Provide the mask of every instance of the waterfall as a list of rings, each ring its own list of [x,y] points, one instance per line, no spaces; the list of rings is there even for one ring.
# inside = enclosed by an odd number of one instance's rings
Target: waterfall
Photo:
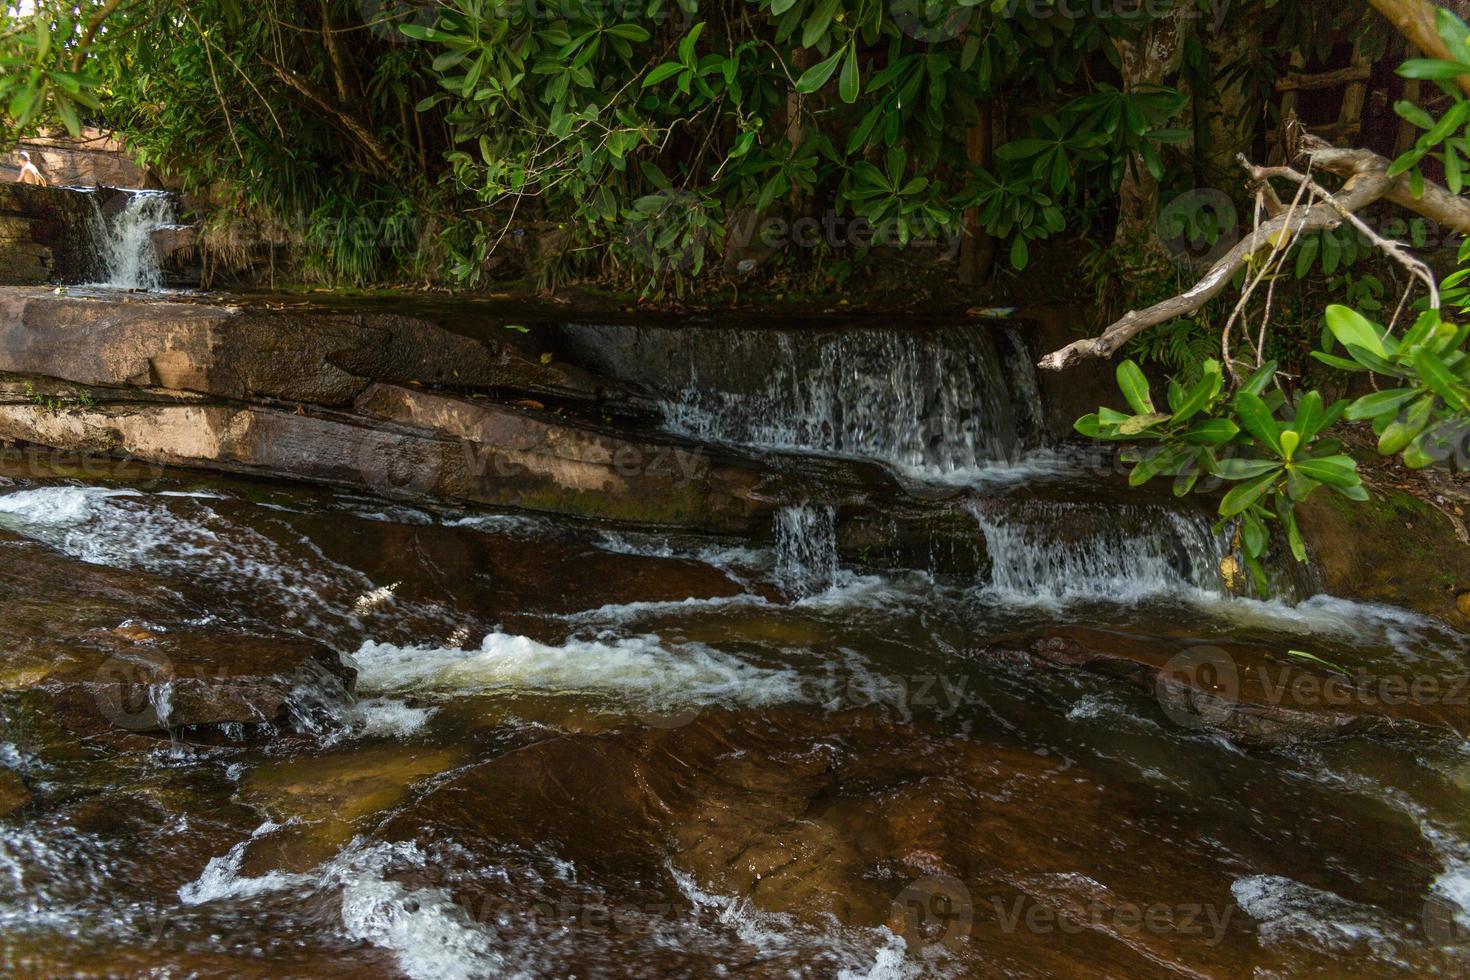
[[[835,512],[834,507],[805,504],[784,507],[777,511],[774,521],[776,556],[776,580],[788,594],[800,597],[813,595],[828,589],[835,583],[838,567]]]
[[[922,479],[963,480],[999,461],[1013,461],[1041,444],[1042,414],[1029,356],[1019,335],[985,326],[922,331],[865,329],[831,332],[709,330],[731,363],[759,366],[757,379],[710,377],[710,359],[697,350],[703,340],[692,341],[687,385],[662,403],[666,429],[695,439],[755,447],[860,457],[888,463],[905,474]]]
[[[153,232],[175,223],[175,208],[172,194],[155,191],[124,191],[125,203],[109,217],[94,196],[94,210],[90,226],[99,279],[94,285],[125,289],[159,289],[162,285],[162,271],[153,240]]]
[[[1074,502],[999,498],[976,501],[971,508],[984,537],[991,565],[984,589],[992,595],[1010,600],[1089,598],[1127,601],[1154,594],[1185,591],[1223,594],[1218,568],[1227,551],[1225,542],[1213,532],[1211,521],[1203,512],[1150,504],[1129,504],[1104,501]]]

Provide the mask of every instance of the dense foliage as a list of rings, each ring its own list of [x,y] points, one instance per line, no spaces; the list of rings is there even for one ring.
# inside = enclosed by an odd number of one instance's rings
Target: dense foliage
[[[739,242],[791,250],[795,219],[815,216],[825,231],[811,244],[817,252],[949,240],[983,226],[1011,266],[1026,267],[1036,242],[1067,228],[1107,231],[1125,180],[1198,186],[1208,163],[1211,101],[1218,84],[1264,93],[1296,45],[1351,17],[1268,0],[1224,5],[1200,1],[1089,5],[1053,0],[456,0],[195,0],[41,0],[12,7],[0,49],[0,95],[11,116],[0,142],[56,119],[72,129],[91,119],[120,130],[136,153],[246,214],[300,229],[322,252],[323,275],[358,282],[406,265],[475,283],[488,257],[533,219],[561,225],[558,258],[679,286]],[[1179,54],[1159,78],[1129,70],[1129,53],[1166,19],[1177,30]],[[1269,39],[1236,59],[1211,50],[1234,25]],[[1007,134],[991,151],[991,132]]]

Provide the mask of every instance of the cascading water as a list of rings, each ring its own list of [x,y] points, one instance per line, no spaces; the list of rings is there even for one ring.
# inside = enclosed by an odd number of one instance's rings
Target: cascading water
[[[814,595],[832,586],[835,582],[838,570],[835,511],[833,507],[805,503],[800,505],[784,507],[777,512],[774,522],[777,580],[789,594],[799,597]]]
[[[154,231],[174,225],[176,216],[173,196],[164,191],[121,191],[126,197],[125,204],[109,217],[94,197],[94,211],[90,224],[99,277],[95,285],[124,289],[159,289],[163,283],[163,276],[153,238]]]
[[[1204,514],[1155,505],[1083,503],[999,498],[976,501],[971,508],[986,542],[990,565],[985,592],[1008,601],[1048,601],[1072,598],[1090,598],[1126,601],[1160,593],[1193,591],[1197,594],[1221,594],[1218,565],[1228,550]]]
[[[963,483],[999,463],[1014,461],[1041,445],[1041,407],[1024,342],[1011,332],[967,327],[932,331],[862,330],[817,333],[710,330],[732,363],[766,365],[764,377],[742,384],[702,376],[700,351],[690,348],[687,385],[662,403],[666,425],[669,430],[703,441],[859,457],[885,462],[912,478]]]

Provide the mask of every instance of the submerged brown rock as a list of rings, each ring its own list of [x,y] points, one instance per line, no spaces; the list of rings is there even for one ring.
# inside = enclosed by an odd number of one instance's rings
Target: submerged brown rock
[[[1266,746],[1358,735],[1430,738],[1470,734],[1470,690],[1463,678],[1431,683],[1434,678],[1349,678],[1342,674],[1288,662],[1285,652],[1239,642],[1190,643],[1080,626],[1052,629],[1038,636],[995,643],[988,654],[1120,677],[1154,694],[1171,720],[1187,727],[1217,730],[1244,744]]]
[[[198,625],[199,611],[181,599],[172,581],[144,573],[119,570],[69,559],[44,546],[7,535],[0,535],[0,655],[0,688],[7,692],[34,692],[69,728],[82,733],[116,730],[141,733],[199,726],[283,724],[304,690],[326,698],[343,696],[352,688],[354,673],[335,652],[311,641],[287,635],[261,635],[219,626]]]

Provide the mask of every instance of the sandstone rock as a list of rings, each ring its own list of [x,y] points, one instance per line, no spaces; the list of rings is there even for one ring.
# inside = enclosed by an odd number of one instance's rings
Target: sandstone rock
[[[1297,507],[1298,521],[1312,560],[1321,575],[1323,592],[1408,607],[1438,618],[1462,631],[1470,630],[1470,616],[1458,607],[1457,595],[1470,580],[1470,544],[1463,544],[1449,518],[1407,492],[1376,489],[1374,499],[1359,504],[1331,493],[1317,493]]]
[[[1429,700],[1418,699],[1409,684],[1360,687],[1342,675],[1309,669],[1286,661],[1285,652],[1234,642],[1190,643],[1078,626],[1050,630],[1038,636],[998,642],[990,648],[991,655],[1091,671],[1123,678],[1154,694],[1169,719],[1186,727],[1217,730],[1242,743],[1263,746],[1315,741],[1353,735],[1375,735],[1426,738],[1463,737],[1470,732],[1470,688],[1458,695]],[[1441,686],[1440,693],[1454,695],[1452,689]]]
[[[1261,952],[1229,890],[1241,873],[1235,855],[1248,852],[1261,868],[1279,868],[1359,901],[1369,899],[1397,908],[1416,909],[1437,865],[1412,822],[1384,807],[1350,830],[1328,821],[1281,830],[1286,837],[1300,832],[1316,846],[1354,848],[1352,835],[1370,827],[1377,846],[1430,861],[1424,869],[1399,861],[1386,877],[1357,882],[1349,869],[1302,868],[1289,847],[1273,848],[1244,809],[1241,821],[1211,821],[1211,846],[1194,846],[1193,803],[1187,794],[1101,776],[1084,760],[1046,755],[970,737],[955,737],[867,712],[707,711],[682,729],[655,731],[640,729],[547,738],[455,774],[403,808],[379,829],[387,840],[452,840],[480,857],[548,848],[578,867],[578,883],[613,890],[660,879],[672,865],[703,891],[816,924],[893,928],[918,946],[937,941],[963,970],[1072,975],[1084,969],[1110,976],[1241,975],[1260,962]],[[1208,928],[1129,928],[1127,914],[1153,904],[1180,913],[1186,901],[1225,915],[1218,932]],[[1008,916],[1049,909],[1051,929],[1018,927]],[[1250,794],[1228,771],[1218,792]],[[949,899],[943,918],[912,914],[937,912],[939,892]],[[1057,912],[1075,915],[1077,925],[1055,926]]]
[[[95,203],[88,195],[62,188],[0,183],[0,219],[4,230],[0,234],[0,286],[27,286],[55,280],[70,281],[91,281],[93,259],[87,228]]]
[[[595,399],[596,383],[573,368],[542,364],[506,343],[472,340],[422,319],[389,313],[347,313],[313,309],[253,310],[183,302],[62,296],[39,290],[0,289],[0,371],[44,376],[86,385],[173,388],[234,399],[269,398],[327,406],[347,406],[374,381],[452,385],[456,387],[530,392],[565,398]]]
[[[0,622],[0,689],[39,692],[64,723],[80,733],[117,729],[139,733],[197,726],[282,724],[296,711],[311,707],[300,695],[307,691],[322,699],[344,697],[355,675],[332,650],[293,636],[271,637],[196,625],[200,613],[179,598],[176,584],[146,573],[119,570],[68,559],[42,545],[0,534],[0,603],[7,613]]]

